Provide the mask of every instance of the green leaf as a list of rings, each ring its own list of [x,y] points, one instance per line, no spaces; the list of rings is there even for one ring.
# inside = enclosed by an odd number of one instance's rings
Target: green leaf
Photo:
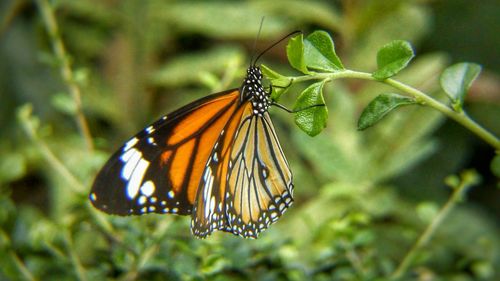
[[[500,178],[500,155],[496,155],[493,159],[490,165],[490,168],[492,172],[496,177]],[[500,187],[500,183],[498,186]]]
[[[308,74],[309,72],[305,64],[304,59],[304,49],[303,34],[299,34],[299,35],[293,37],[288,41],[286,49],[287,53],[287,55],[290,65],[299,71],[305,74]]]
[[[291,79],[276,72],[264,65],[261,65],[261,69],[263,73],[264,77],[265,76],[270,80],[272,87],[271,99],[274,101],[278,101],[282,94],[286,92],[291,84]]]
[[[470,87],[475,79],[477,78],[481,71],[481,66],[477,64],[473,63],[458,63],[451,66],[444,70],[441,76],[440,80],[441,86],[448,96],[452,102],[453,108],[457,111],[461,110],[463,103],[465,97]]]
[[[295,116],[295,121],[296,125],[310,136],[316,136],[325,128],[328,117],[328,113],[322,93],[322,91],[325,81],[318,82],[311,85],[303,91],[296,101],[293,110],[296,111]]]
[[[433,202],[422,202],[417,205],[416,211],[417,215],[422,221],[426,223],[430,223],[435,216],[436,216],[439,211],[439,208],[437,204]]]
[[[0,183],[4,183],[18,179],[22,177],[26,172],[27,164],[25,159],[22,154],[15,152],[16,151],[11,152],[3,151],[2,155],[2,159],[0,161]]]
[[[396,40],[385,45],[378,51],[377,56],[377,61],[378,69],[372,75],[375,79],[382,80],[389,78],[395,75],[400,71],[405,68],[414,56],[413,50],[409,42],[401,40]]]
[[[334,43],[332,39],[328,33],[324,31],[316,31],[311,34],[307,36],[304,42],[304,59],[305,63],[308,68],[322,71],[333,72],[337,70],[345,69],[335,52]]]
[[[408,105],[417,103],[414,99],[396,94],[389,93],[385,93],[380,95],[373,99],[363,111],[358,121],[358,130],[363,130],[373,125],[380,120],[391,111],[400,106],[404,105]]]
[[[52,104],[55,108],[61,112],[69,115],[73,115],[77,112],[77,108],[76,104],[72,98],[66,93],[61,93],[54,94],[51,99]]]
[[[73,78],[75,82],[79,84],[80,85],[87,85],[89,80],[90,72],[91,71],[87,68],[77,68],[79,69],[75,69]]]

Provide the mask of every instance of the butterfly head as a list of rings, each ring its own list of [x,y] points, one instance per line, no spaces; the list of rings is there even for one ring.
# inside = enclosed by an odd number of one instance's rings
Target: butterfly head
[[[250,101],[252,104],[253,114],[260,117],[266,112],[267,112],[271,103],[270,96],[268,92],[266,92],[262,85],[262,73],[260,67],[256,66],[250,66],[247,71],[247,73],[240,91],[241,91],[241,96],[243,101]]]

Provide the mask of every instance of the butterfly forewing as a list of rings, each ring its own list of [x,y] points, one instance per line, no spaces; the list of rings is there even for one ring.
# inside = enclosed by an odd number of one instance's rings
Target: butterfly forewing
[[[219,136],[213,132],[220,132],[231,116],[237,105],[240,93],[235,89],[200,99],[158,120],[132,138],[113,155],[97,176],[90,195],[90,199],[94,206],[110,214],[125,215],[135,215],[154,212],[159,213],[174,213],[183,215],[191,213],[200,179],[212,147]]]

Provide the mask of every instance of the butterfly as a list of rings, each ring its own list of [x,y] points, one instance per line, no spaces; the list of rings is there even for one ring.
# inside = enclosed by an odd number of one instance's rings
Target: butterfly
[[[280,144],[268,111],[272,103],[269,92],[262,85],[263,76],[260,67],[255,64],[262,53],[250,64],[241,87],[203,97],[162,117],[129,139],[118,151],[114,153],[97,175],[89,196],[91,203],[98,209],[110,214],[125,216],[152,213],[186,215],[191,215],[191,231],[196,237],[203,238],[218,230],[249,238],[257,238],[259,234],[280,218],[293,202],[293,184],[291,171]],[[272,47],[294,33],[291,33],[264,51]]]

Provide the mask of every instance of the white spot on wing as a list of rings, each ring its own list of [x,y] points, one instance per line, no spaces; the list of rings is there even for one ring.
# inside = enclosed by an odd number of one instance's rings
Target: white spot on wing
[[[127,151],[135,145],[138,141],[139,140],[135,137],[131,139],[125,144],[125,145],[123,149],[123,151]]]
[[[141,193],[148,197],[152,195],[154,193],[155,189],[155,185],[151,180],[144,182],[140,189]]]
[[[135,149],[130,149],[130,153],[134,154],[127,160],[125,160],[125,165],[122,170],[122,178],[127,181],[128,181],[127,186],[127,196],[131,199],[135,197],[139,191],[144,176],[148,166],[149,166],[149,162],[142,158],[142,153]],[[126,159],[125,157],[121,160]]]
[[[155,130],[156,129],[152,126],[150,126],[145,129],[148,134],[150,134],[154,132]]]
[[[171,198],[173,198],[175,195],[174,191],[172,190],[171,189],[168,193],[168,197]]]
[[[126,163],[122,169],[121,177],[127,182],[130,178],[134,169],[139,161],[141,157],[141,154],[135,149],[130,149],[119,158]]]

